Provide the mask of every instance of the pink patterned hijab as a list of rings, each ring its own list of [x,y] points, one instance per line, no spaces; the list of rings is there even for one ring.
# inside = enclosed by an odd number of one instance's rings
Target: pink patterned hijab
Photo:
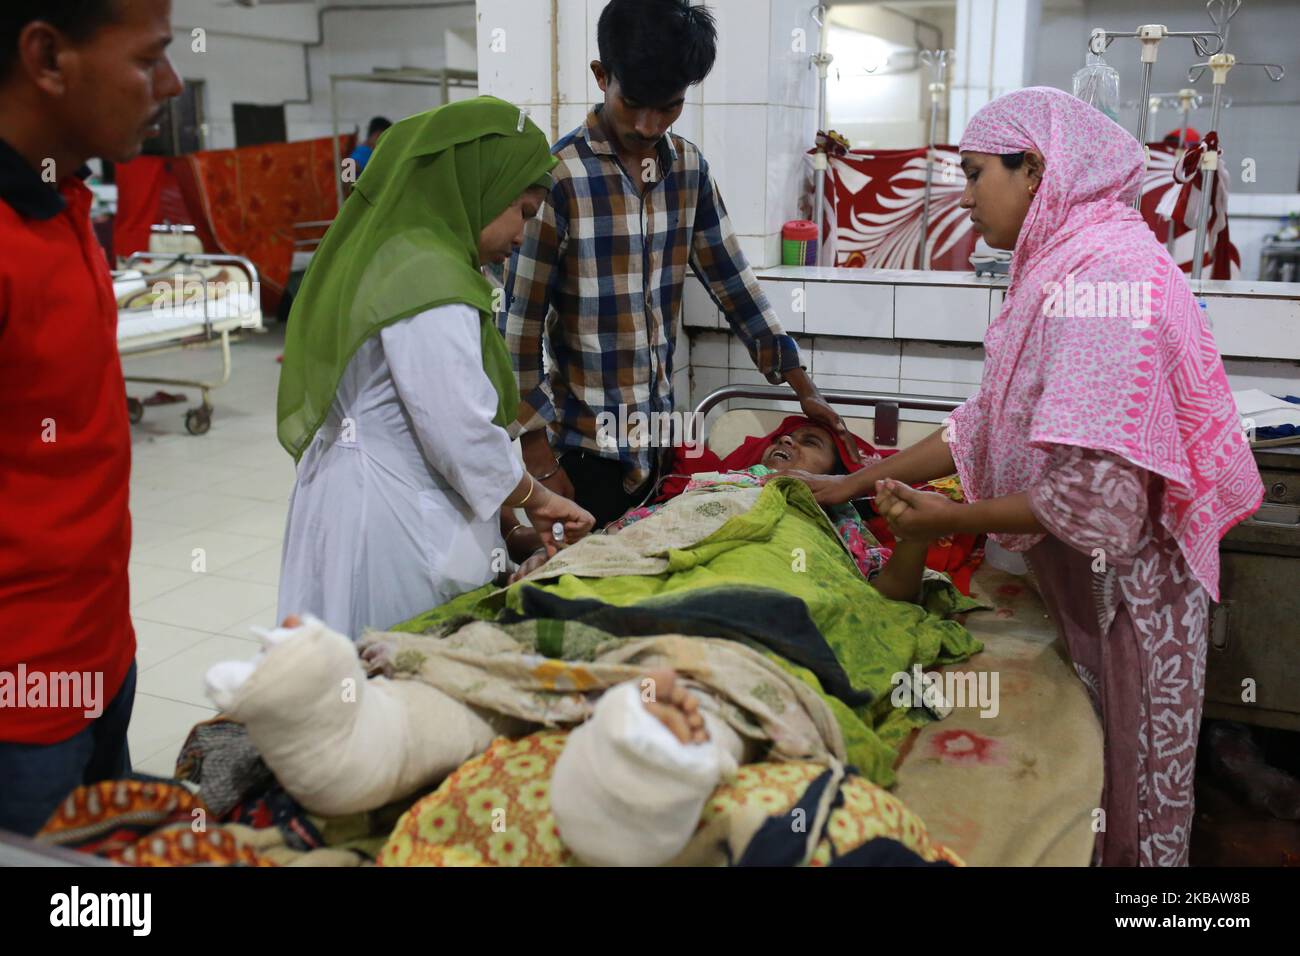
[[[1219,352],[1185,278],[1131,204],[1140,185],[1145,155],[1137,140],[1091,105],[1057,89],[1032,87],[1005,95],[984,106],[970,120],[958,149],[994,154],[1035,150],[1043,156],[1046,168],[1012,253],[1011,281],[1002,310],[984,335],[986,357],[980,389],[953,415],[948,437],[963,486],[972,501],[1028,491],[1046,474],[1054,445],[1078,446],[1113,453],[1165,479],[1159,519],[1178,543],[1193,575],[1218,600],[1219,540],[1230,527],[1254,511],[1263,497],[1262,483],[1242,430]],[[1042,538],[1029,535],[993,535],[1011,550],[1027,550]]]

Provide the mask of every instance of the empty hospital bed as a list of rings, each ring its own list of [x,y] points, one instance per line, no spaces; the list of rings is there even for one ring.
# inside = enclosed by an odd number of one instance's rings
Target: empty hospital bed
[[[186,430],[197,436],[209,431],[213,410],[209,393],[229,381],[231,368],[230,335],[239,331],[263,329],[257,266],[243,256],[185,251],[148,251],[135,253],[124,261],[124,268],[113,273],[114,291],[118,306],[117,346],[124,361],[131,357],[219,345],[223,366],[219,380],[202,380],[144,375],[125,375],[125,381],[189,387],[201,390],[201,404],[186,411]],[[144,415],[144,402],[127,397],[131,423],[138,423]]]

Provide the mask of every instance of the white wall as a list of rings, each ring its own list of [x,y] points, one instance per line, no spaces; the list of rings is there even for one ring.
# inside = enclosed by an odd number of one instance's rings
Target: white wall
[[[284,104],[290,140],[326,135],[330,132],[329,74],[347,72],[370,72],[374,66],[474,67],[467,55],[474,29],[474,4],[456,0],[436,0],[444,9],[387,10],[346,10],[318,16],[318,11],[338,4],[308,2],[268,5],[251,8],[219,5],[208,0],[175,0],[173,7],[174,42],[169,54],[182,78],[206,82],[205,108],[210,149],[235,145],[231,103]],[[395,120],[438,104],[438,88],[348,84],[340,87],[341,128],[363,127],[374,114]],[[377,6],[385,0],[349,0],[347,6]],[[204,50],[195,50],[194,29],[203,29]],[[306,57],[311,59],[311,90],[307,89]],[[449,44],[456,62],[447,61]],[[452,97],[475,95],[473,90]],[[323,38],[317,24],[324,23]]]
[[[957,0],[955,40],[956,57],[951,91],[948,142],[957,143],[967,119],[984,104],[1008,92],[1030,85],[1034,48],[1037,42],[1041,5],[1040,0]]]
[[[811,145],[814,132],[815,72],[808,67],[818,41],[817,27],[811,18],[812,5],[802,0],[707,0],[718,19],[719,53],[713,70],[703,83],[688,90],[687,104],[673,130],[700,147],[719,186],[742,249],[755,266],[775,265],[780,259],[780,229],[786,220],[797,218],[804,150]],[[478,0],[478,44],[481,90],[526,107],[542,129],[551,130],[550,4],[541,0]],[[582,123],[591,106],[602,99],[588,65],[598,58],[597,22],[606,0],[560,0],[558,68],[559,114],[554,133],[562,137]],[[794,49],[796,38],[806,45],[803,53]]]
[[[1003,304],[1005,280],[976,279],[970,274],[876,270],[782,269],[760,274],[759,280],[786,328],[799,342],[802,358],[818,385],[825,389],[896,392],[962,399],[971,396],[980,382],[984,358],[981,338]],[[1291,332],[1300,322],[1300,284],[1209,282],[1194,286],[1206,300],[1215,337],[1233,389],[1259,388],[1276,395],[1300,393],[1300,339]],[[677,396],[680,407],[697,405],[704,396],[725,384],[763,384],[749,357],[696,282],[687,282],[685,326],[690,340],[690,400]],[[939,422],[943,412],[904,411],[900,417],[908,421]],[[792,409],[788,404],[746,401],[744,406]],[[790,307],[798,300],[803,311]]]

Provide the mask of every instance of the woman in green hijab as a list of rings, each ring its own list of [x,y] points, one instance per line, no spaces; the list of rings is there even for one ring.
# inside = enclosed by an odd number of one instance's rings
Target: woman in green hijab
[[[479,270],[488,262],[503,262],[522,239],[523,225],[544,203],[554,162],[543,134],[518,108],[493,97],[479,97],[407,118],[389,129],[316,253],[291,313],[278,396],[278,438],[299,464],[286,530],[279,595],[279,617],[310,612],[340,632],[358,637],[366,626],[386,628],[488,581],[505,563],[498,514],[522,506],[535,528],[510,537],[554,550],[552,527],[562,522],[568,542],[590,530],[592,515],[533,480],[524,470],[504,426],[514,420],[519,394],[506,347],[494,324],[492,287]]]

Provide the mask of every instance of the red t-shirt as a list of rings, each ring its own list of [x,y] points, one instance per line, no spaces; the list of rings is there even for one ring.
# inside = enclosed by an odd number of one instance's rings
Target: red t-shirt
[[[122,372],[116,345],[116,305],[106,260],[90,224],[91,192],[77,177],[66,177],[56,192],[5,143],[0,142],[0,741],[53,744],[77,733],[116,696],[135,656],[135,638],[129,612],[128,563],[131,533],[128,500],[131,449]]]

